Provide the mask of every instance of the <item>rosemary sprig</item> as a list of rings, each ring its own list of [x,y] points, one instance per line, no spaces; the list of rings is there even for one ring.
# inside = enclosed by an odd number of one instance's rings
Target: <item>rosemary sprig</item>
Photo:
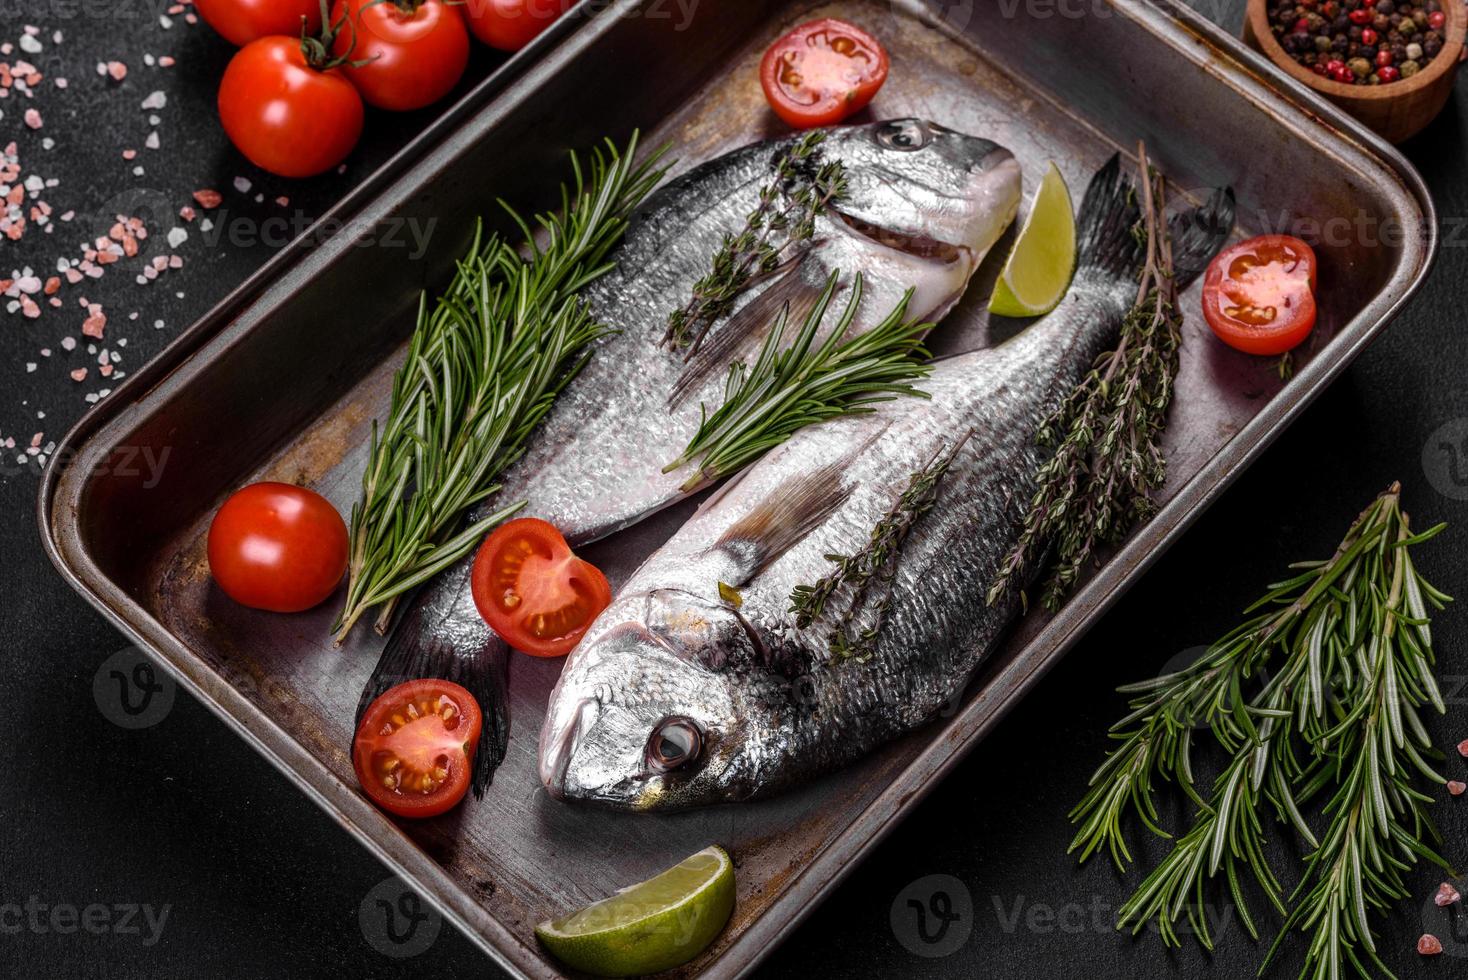
[[[1166,465],[1160,446],[1179,363],[1182,318],[1178,310],[1163,177],[1149,167],[1145,146],[1139,146],[1138,157],[1142,180],[1142,220],[1135,233],[1147,244],[1135,305],[1122,320],[1117,348],[1102,354],[1091,371],[1037,433],[1037,443],[1055,451],[1039,472],[1037,489],[1029,503],[1021,535],[987,594],[992,605],[1012,578],[1036,564],[1052,543],[1055,549],[1053,565],[1043,589],[1043,606],[1054,611],[1067,595],[1098,548],[1120,541],[1134,526],[1150,518],[1157,508],[1151,495],[1164,484]]]
[[[826,133],[815,130],[777,158],[773,182],[761,189],[757,208],[747,216],[745,226],[736,234],[726,233],[709,272],[695,284],[688,303],[671,313],[662,344],[676,350],[686,349],[689,357],[697,351],[711,326],[730,312],[737,297],[755,277],[768,275],[793,256],[814,235],[815,219],[846,191],[845,170],[841,161],[822,162],[820,148]]]
[[[798,585],[791,591],[791,613],[795,614],[797,627],[803,630],[826,615],[828,605],[839,591],[845,590],[844,612],[830,624],[829,645],[832,654],[839,657],[864,656],[879,633],[891,601],[890,585],[903,547],[914,526],[932,509],[947,473],[957,455],[973,433],[968,432],[946,451],[941,446],[922,468],[912,474],[907,487],[872,530],[868,542],[853,555],[828,554],[824,557],[837,567],[813,585]],[[851,623],[866,605],[874,585],[882,587],[872,613],[872,625],[855,635],[851,633]]]
[[[920,342],[932,324],[906,321],[906,310],[912,294],[910,289],[886,318],[874,328],[843,341],[859,307],[863,289],[860,273],[854,279],[851,297],[842,316],[819,346],[814,341],[838,285],[840,272],[832,272],[819,299],[787,348],[782,350],[789,307],[778,317],[752,368],[739,361],[730,368],[723,404],[710,415],[705,405],[700,426],[681,455],[662,470],[667,473],[697,462],[697,470],[682,486],[689,491],[723,477],[785,441],[798,429],[839,416],[872,412],[874,404],[905,395],[928,397],[909,383],[929,374],[928,354]]]
[[[1413,536],[1395,484],[1358,517],[1330,560],[1297,565],[1298,574],[1272,588],[1248,610],[1252,617],[1184,671],[1121,690],[1133,694],[1133,713],[1112,729],[1121,746],[1110,753],[1071,818],[1082,826],[1072,846],[1085,859],[1105,846],[1121,868],[1130,860],[1120,826],[1128,808],[1149,828],[1164,837],[1153,801],[1154,779],[1175,780],[1200,808],[1191,826],[1119,911],[1118,926],[1139,930],[1154,920],[1165,942],[1177,944],[1176,924],[1185,914],[1206,947],[1212,945],[1202,907],[1206,882],[1223,872],[1248,932],[1259,937],[1242,895],[1239,871],[1250,871],[1285,922],[1263,965],[1268,966],[1286,936],[1297,930],[1312,933],[1303,976],[1339,978],[1344,962],[1366,977],[1368,964],[1390,977],[1377,955],[1367,915],[1409,895],[1402,876],[1422,859],[1448,867],[1434,849],[1437,836],[1424,807],[1432,799],[1413,785],[1419,777],[1439,786],[1445,781],[1425,760],[1433,751],[1418,712],[1428,706],[1445,711],[1433,674],[1429,611],[1450,601],[1417,573],[1409,549],[1433,537],[1443,526]],[[1311,848],[1303,880],[1287,899],[1263,851],[1265,810]],[[1204,723],[1230,759],[1205,799],[1193,785],[1191,729]],[[1305,816],[1308,804],[1333,788],[1333,797],[1319,809],[1326,831],[1317,836]],[[1273,661],[1275,675],[1265,680],[1264,667]],[[1261,689],[1246,697],[1249,682]]]
[[[514,503],[461,528],[463,515],[496,492],[494,479],[520,455],[530,434],[559,393],[590,357],[589,345],[607,331],[593,317],[578,292],[611,268],[606,257],[623,235],[629,213],[661,179],[660,151],[636,165],[636,135],[622,152],[612,142],[592,151],[589,174],[572,153],[572,184],[563,186],[560,212],[535,216],[541,237],[507,203],[500,201],[525,239],[525,255],[499,236],[484,236],[481,225],[449,288],[431,308],[424,294],[405,364],[395,376],[389,413],[380,427],[374,424],[362,495],[352,512],[348,596],[334,628],[339,643],[368,610],[382,606],[376,628],[386,631],[396,599],[469,553],[486,531],[522,506]]]

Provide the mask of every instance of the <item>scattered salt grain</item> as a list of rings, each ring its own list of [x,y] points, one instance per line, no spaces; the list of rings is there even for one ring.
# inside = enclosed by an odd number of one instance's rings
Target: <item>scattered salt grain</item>
[[[157,150],[161,146],[158,131],[152,131],[145,140],[145,148],[152,150]]]
[[[1445,908],[1460,901],[1461,895],[1458,891],[1452,884],[1445,882],[1440,884],[1437,894],[1434,897],[1435,904],[1440,908]]]
[[[167,103],[167,95],[163,90],[158,90],[153,92],[143,100],[140,107],[144,110],[148,110],[163,109]]]
[[[27,126],[33,130],[37,130],[42,127],[43,121],[40,113],[35,108],[30,108],[25,111],[24,116],[24,121]]]
[[[106,63],[106,73],[115,81],[121,81],[126,77],[128,69],[124,62],[118,61],[111,61]]]
[[[79,382],[84,381],[87,376],[88,370],[87,368],[77,368],[68,373],[74,382]]]
[[[236,191],[240,193],[248,193],[252,186],[251,181],[246,178],[241,176],[234,177],[233,185]]]
[[[212,209],[218,207],[222,201],[222,195],[217,191],[210,189],[201,189],[193,192],[193,198],[200,206],[206,209]]]

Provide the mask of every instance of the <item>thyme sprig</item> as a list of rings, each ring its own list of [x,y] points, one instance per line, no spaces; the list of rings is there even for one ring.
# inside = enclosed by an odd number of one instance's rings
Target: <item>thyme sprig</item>
[[[972,434],[971,430],[946,450],[941,446],[922,468],[912,474],[905,490],[875,525],[865,545],[852,555],[828,554],[824,557],[837,567],[813,585],[797,585],[789,596],[798,629],[804,629],[826,617],[827,605],[844,589],[844,611],[830,623],[828,644],[835,657],[860,657],[868,651],[883,625],[891,600],[890,586],[906,540],[917,523],[931,510],[954,459]],[[872,625],[853,635],[852,620],[866,607],[874,586],[880,590],[872,608]]]
[[[839,283],[839,270],[831,274],[820,297],[786,349],[782,349],[788,321],[788,306],[775,322],[752,368],[738,361],[730,369],[722,405],[711,414],[704,405],[700,425],[681,455],[662,469],[665,474],[697,462],[697,469],[682,486],[690,491],[729,474],[778,445],[805,426],[841,416],[872,412],[874,404],[903,396],[928,397],[910,383],[929,374],[928,355],[921,341],[932,325],[905,319],[911,288],[878,326],[843,341],[860,304],[863,290],[861,274],[854,276],[851,298],[838,322],[818,346],[815,339]]]
[[[376,628],[386,631],[396,599],[466,555],[490,528],[523,506],[514,502],[462,528],[464,514],[496,493],[495,479],[521,454],[532,430],[589,356],[589,345],[605,333],[578,293],[611,268],[606,257],[624,234],[629,213],[661,179],[660,151],[641,164],[635,163],[636,135],[622,151],[609,141],[591,153],[589,173],[572,153],[572,183],[563,186],[560,211],[535,216],[540,235],[504,201],[500,202],[525,240],[524,254],[500,235],[485,235],[481,224],[447,291],[432,306],[424,293],[405,363],[395,376],[388,415],[381,425],[374,423],[361,497],[352,509],[348,596],[334,628],[339,643],[367,611],[382,606]]]
[[[1128,809],[1151,831],[1165,838],[1153,800],[1156,780],[1175,781],[1199,808],[1191,826],[1118,912],[1118,927],[1136,931],[1153,921],[1166,942],[1177,945],[1177,924],[1185,915],[1204,946],[1213,947],[1202,910],[1206,884],[1222,872],[1249,934],[1260,936],[1241,890],[1241,872],[1250,872],[1285,921],[1263,964],[1267,967],[1288,935],[1300,930],[1311,934],[1302,976],[1338,979],[1346,963],[1364,977],[1370,967],[1392,976],[1377,954],[1368,916],[1408,896],[1403,876],[1422,860],[1448,867],[1435,850],[1438,837],[1425,808],[1431,801],[1417,783],[1441,786],[1445,780],[1426,761],[1433,753],[1420,711],[1446,711],[1434,676],[1429,615],[1450,601],[1417,572],[1409,549],[1437,535],[1442,524],[1415,536],[1400,505],[1400,486],[1394,485],[1359,516],[1329,561],[1300,563],[1295,576],[1274,586],[1247,611],[1250,617],[1185,670],[1120,690],[1133,695],[1132,713],[1111,729],[1119,743],[1091,780],[1089,791],[1070,816],[1081,827],[1071,847],[1082,861],[1105,846],[1121,869],[1131,860],[1121,833]],[[1301,882],[1287,897],[1264,852],[1264,823],[1271,810],[1276,822],[1293,830],[1310,850]],[[1194,784],[1192,732],[1206,728],[1230,758],[1205,797]],[[1331,794],[1316,810],[1327,826],[1317,835],[1306,816],[1311,802]]]
[[[1149,167],[1145,146],[1138,146],[1139,166],[1142,175],[1142,219],[1135,233],[1147,246],[1136,301],[1121,323],[1118,345],[1100,356],[1093,368],[1037,433],[1038,444],[1055,449],[1038,474],[1038,486],[1028,506],[1021,535],[988,592],[989,604],[996,602],[1010,580],[1036,564],[1053,542],[1053,563],[1041,595],[1044,607],[1056,610],[1100,547],[1120,541],[1134,526],[1150,518],[1157,508],[1152,496],[1165,482],[1166,464],[1160,445],[1179,364],[1182,317],[1178,310],[1163,177]]]
[[[708,274],[695,283],[688,303],[671,313],[662,344],[674,350],[686,350],[689,357],[696,352],[713,324],[730,312],[737,297],[754,278],[768,275],[794,256],[814,235],[815,219],[846,192],[845,165],[839,160],[822,162],[821,146],[827,134],[814,130],[777,157],[774,180],[760,190],[758,207],[747,215],[745,226],[736,234],[726,232]]]

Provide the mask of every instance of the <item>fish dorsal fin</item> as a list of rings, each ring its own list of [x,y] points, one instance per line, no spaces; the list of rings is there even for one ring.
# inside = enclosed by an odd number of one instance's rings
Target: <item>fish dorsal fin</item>
[[[676,408],[716,373],[725,370],[747,343],[765,335],[784,310],[787,322],[803,323],[822,299],[825,283],[812,283],[806,273],[806,263],[811,251],[807,250],[772,274],[775,278],[765,291],[742,308],[695,350],[688,360],[668,399],[669,408]]]
[[[741,581],[728,584],[743,586],[806,537],[850,497],[853,489],[842,481],[841,475],[847,461],[843,459],[784,480],[751,510],[727,529],[713,547],[734,557],[742,575]]]

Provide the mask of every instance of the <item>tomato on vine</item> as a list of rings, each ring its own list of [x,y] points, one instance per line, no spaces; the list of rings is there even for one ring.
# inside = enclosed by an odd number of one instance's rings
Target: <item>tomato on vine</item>
[[[576,0],[465,0],[463,10],[471,30],[480,41],[496,49],[514,52],[526,46],[575,4]]]
[[[332,15],[333,22],[345,22],[345,27],[338,31],[331,51],[339,59],[350,59],[343,71],[369,105],[387,110],[404,111],[425,107],[443,98],[457,85],[467,67],[470,47],[469,35],[458,6],[439,0],[337,0]]]
[[[262,37],[277,35],[299,37],[303,32],[302,23],[305,22],[305,33],[313,34],[321,28],[321,5],[319,0],[195,0],[194,5],[201,17],[223,37],[236,46],[243,46]]]
[[[343,24],[340,20],[324,26],[320,35],[301,37],[271,36],[252,41],[235,54],[225,72],[217,98],[221,121],[230,140],[252,163],[272,173],[291,178],[314,176],[339,165],[357,144],[363,128],[364,110],[361,96],[344,74],[344,68],[355,63],[330,53]]]

